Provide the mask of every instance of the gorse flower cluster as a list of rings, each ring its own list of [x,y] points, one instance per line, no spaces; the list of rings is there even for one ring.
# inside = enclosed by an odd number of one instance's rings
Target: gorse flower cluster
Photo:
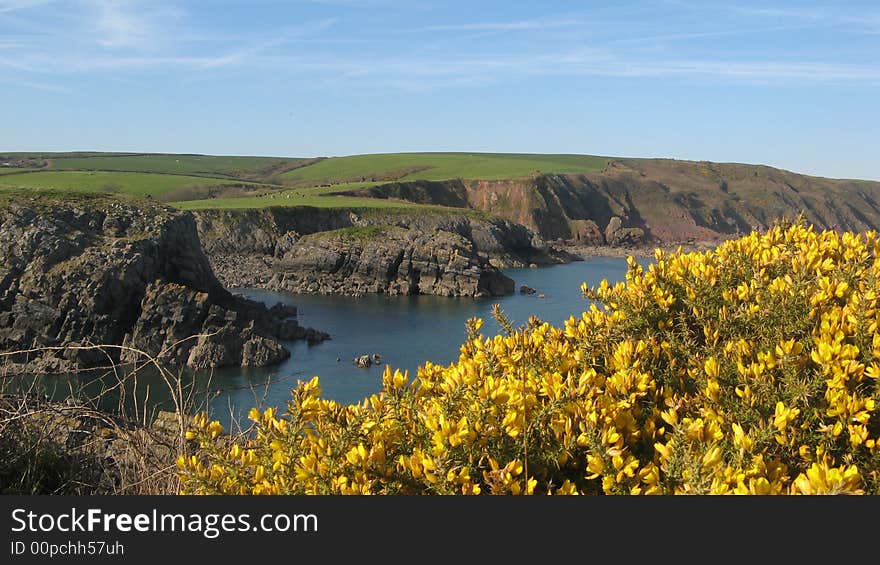
[[[880,394],[880,240],[876,234],[819,232],[801,223],[780,223],[764,234],[754,233],[704,253],[658,252],[646,269],[630,258],[625,282],[581,289],[591,302],[587,311],[558,328],[533,318],[525,327],[515,329],[496,311],[507,332],[489,338],[478,333],[483,321],[472,318],[459,360],[447,367],[425,362],[414,379],[386,368],[381,392],[353,406],[322,399],[317,377],[296,387],[285,412],[251,410],[255,434],[235,444],[217,423],[198,416],[189,437],[200,445],[195,455],[178,461],[184,493],[412,494],[879,494],[880,486],[880,422],[876,412]]]

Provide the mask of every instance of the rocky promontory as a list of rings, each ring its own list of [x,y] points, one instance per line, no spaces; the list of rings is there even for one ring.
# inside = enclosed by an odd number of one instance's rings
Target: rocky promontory
[[[488,259],[477,254],[469,241],[460,235],[444,231],[438,231],[430,234],[400,227],[389,226],[370,229],[349,228],[304,236],[277,257],[277,271],[267,283],[267,288],[297,292],[344,294],[386,293],[393,295],[428,294],[442,296],[468,296],[475,297],[502,296],[513,292],[514,282],[489,263]]]
[[[236,366],[269,365],[291,355],[281,342],[285,339],[322,340],[327,334],[299,326],[291,309],[273,308],[229,293],[216,278],[200,243],[192,214],[156,204],[131,204],[105,198],[85,198],[60,201],[32,198],[6,204],[0,210],[0,314],[0,348],[4,353],[0,368],[6,374],[20,372],[66,372],[135,360],[141,351],[164,362],[198,369],[231,365]]]
[[[366,293],[411,294],[476,297],[499,296],[514,293],[514,282],[501,272],[500,268],[568,262],[573,258],[552,248],[526,227],[504,219],[487,217],[482,214],[423,211],[414,212],[373,209],[356,210],[339,208],[279,207],[256,210],[204,210],[195,212],[200,239],[219,279],[228,287],[256,287],[297,292],[358,295]]]

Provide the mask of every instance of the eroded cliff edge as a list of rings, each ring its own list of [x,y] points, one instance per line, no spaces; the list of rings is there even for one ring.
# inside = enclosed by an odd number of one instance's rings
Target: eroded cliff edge
[[[135,360],[137,349],[159,357],[161,361],[199,369],[224,366],[261,366],[275,363],[291,355],[280,340],[291,339],[322,340],[327,334],[298,325],[293,309],[266,306],[229,293],[215,276],[200,243],[192,214],[153,204],[128,204],[110,199],[85,199],[69,201],[29,199],[0,207],[0,349],[5,352],[29,351],[1,357],[0,370],[6,374],[21,372],[65,372]],[[103,349],[89,349],[93,345],[120,346]]]
[[[568,262],[572,257],[553,249],[528,228],[510,221],[481,214],[428,210],[411,211],[403,210],[294,207],[278,207],[255,210],[202,210],[195,213],[200,239],[218,277],[228,287],[254,287],[295,292],[358,295],[368,293],[411,294],[476,297],[500,296],[514,292],[514,281],[501,272],[500,268]]]
[[[792,220],[799,215],[818,228],[842,231],[863,231],[880,227],[880,182],[814,177],[766,166],[659,159],[611,159],[603,170],[584,174],[568,174],[537,171],[527,178],[494,180],[399,181],[360,189],[338,192],[345,195],[400,199],[420,204],[438,204],[465,209],[486,211],[529,228],[546,242],[555,243],[561,241],[580,246],[630,247],[704,243],[712,247],[723,240],[766,229],[782,216]]]

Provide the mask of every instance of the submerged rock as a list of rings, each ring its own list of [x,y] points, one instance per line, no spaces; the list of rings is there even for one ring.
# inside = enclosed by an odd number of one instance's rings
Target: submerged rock
[[[354,358],[354,364],[360,367],[370,367],[372,364],[372,359],[370,355],[365,354]]]
[[[377,353],[373,353],[372,355],[368,354],[361,355],[353,359],[354,364],[360,367],[369,367],[375,364],[381,363],[382,357]]]

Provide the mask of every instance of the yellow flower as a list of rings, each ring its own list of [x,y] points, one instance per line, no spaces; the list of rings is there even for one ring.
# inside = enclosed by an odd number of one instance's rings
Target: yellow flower
[[[793,494],[862,494],[865,492],[860,488],[861,476],[856,465],[833,467],[829,467],[826,461],[811,464],[805,474],[801,474],[795,479],[792,489]]]
[[[775,408],[774,425],[779,432],[784,431],[787,427],[789,423],[796,419],[800,412],[800,410],[796,408],[786,408],[782,402],[778,401]]]
[[[702,459],[702,464],[703,468],[710,469],[716,466],[721,462],[722,456],[722,452],[719,446],[714,446],[709,449],[704,455]]]
[[[707,376],[713,378],[717,378],[719,374],[719,366],[717,362],[714,357],[709,357],[704,363],[704,369]]]
[[[425,362],[411,382],[407,374],[387,366],[378,392],[351,406],[322,398],[318,378],[296,385],[284,416],[276,409],[249,411],[254,433],[232,446],[219,423],[209,422],[204,412],[194,416],[187,437],[199,441],[197,455],[176,461],[183,492],[202,494],[535,494],[578,494],[577,484],[609,494],[689,494],[878,493],[880,444],[875,429],[880,376],[880,238],[875,234],[819,232],[797,221],[728,241],[705,253],[660,252],[646,269],[631,260],[624,281],[580,288],[591,303],[558,328],[534,318],[518,329],[506,321],[502,335],[478,336],[483,320],[470,319],[458,360],[446,366]]]
[[[212,439],[217,438],[224,430],[223,426],[217,421],[213,421],[206,427]]]

